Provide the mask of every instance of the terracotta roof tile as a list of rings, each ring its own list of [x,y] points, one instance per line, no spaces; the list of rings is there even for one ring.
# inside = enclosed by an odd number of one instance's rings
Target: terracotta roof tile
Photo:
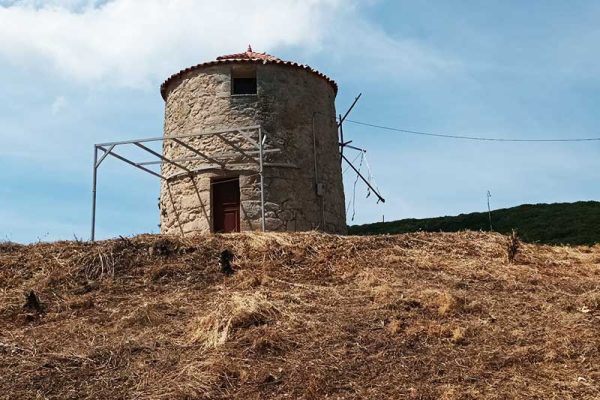
[[[235,60],[239,59],[267,61],[283,61],[278,58],[263,52],[264,53],[254,52],[250,46],[250,44],[245,52],[226,55],[220,56],[215,59],[218,60]]]
[[[174,80],[188,72],[196,70],[200,68],[221,64],[261,63],[264,64],[274,64],[283,65],[306,70],[319,76],[327,81],[333,88],[336,95],[338,89],[337,84],[330,78],[307,65],[289,61],[285,61],[266,53],[254,52],[250,45],[245,52],[220,56],[215,59],[217,60],[202,63],[182,70],[172,75],[163,82],[160,88],[161,95],[165,101],[166,99],[167,86]]]

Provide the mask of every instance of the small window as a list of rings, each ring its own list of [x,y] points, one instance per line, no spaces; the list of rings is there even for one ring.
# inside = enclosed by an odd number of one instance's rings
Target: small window
[[[257,94],[257,87],[256,78],[234,78],[233,83],[233,94]]]
[[[242,95],[257,94],[257,89],[256,68],[253,66],[240,66],[232,69],[232,95]]]

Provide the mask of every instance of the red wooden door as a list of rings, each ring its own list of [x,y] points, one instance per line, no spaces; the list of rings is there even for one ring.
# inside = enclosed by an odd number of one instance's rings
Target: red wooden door
[[[227,179],[221,182],[217,181],[212,183],[213,193],[212,199],[213,201],[213,224],[214,232],[240,232],[240,200],[239,179]]]

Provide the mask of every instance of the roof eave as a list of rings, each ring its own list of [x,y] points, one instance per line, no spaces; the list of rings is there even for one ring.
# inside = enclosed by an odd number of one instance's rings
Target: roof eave
[[[167,97],[168,85],[178,78],[190,72],[206,67],[215,65],[248,63],[257,64],[271,64],[287,66],[295,68],[299,68],[315,74],[328,82],[332,86],[335,95],[337,95],[338,87],[335,81],[324,74],[314,69],[307,65],[289,61],[278,60],[250,59],[226,59],[222,60],[216,60],[202,63],[183,69],[167,78],[160,86],[161,97],[166,101]]]

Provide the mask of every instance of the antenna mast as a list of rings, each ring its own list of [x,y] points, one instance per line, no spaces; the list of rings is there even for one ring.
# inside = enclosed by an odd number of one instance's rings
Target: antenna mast
[[[491,212],[490,203],[490,199],[492,196],[490,191],[488,189],[487,194],[487,203],[489,220],[490,232],[493,231],[492,222]]]

